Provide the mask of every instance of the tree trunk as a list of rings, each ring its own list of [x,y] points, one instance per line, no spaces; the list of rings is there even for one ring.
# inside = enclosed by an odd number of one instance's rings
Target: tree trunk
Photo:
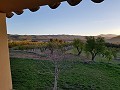
[[[78,56],[81,54],[82,50],[79,50],[79,48],[77,46]]]
[[[78,57],[80,55],[82,51],[79,51],[78,53]]]
[[[96,55],[92,54],[92,60],[94,63],[95,56]]]
[[[53,50],[51,48],[51,53],[53,56]]]
[[[54,81],[54,85],[53,90],[57,90],[57,85],[58,73],[58,66],[56,60],[55,62],[55,74]]]
[[[93,54],[95,53],[92,53],[92,60],[94,63],[95,56],[96,58],[97,53]]]

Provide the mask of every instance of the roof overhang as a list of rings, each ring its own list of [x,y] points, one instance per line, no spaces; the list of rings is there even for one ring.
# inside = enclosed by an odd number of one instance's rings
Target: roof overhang
[[[66,1],[72,6],[74,6],[80,3],[82,0],[0,0],[0,12],[5,13],[7,14],[5,15],[9,18],[10,18],[14,15],[13,12],[17,14],[17,15],[21,15],[22,14],[24,9],[28,9],[33,12],[39,10],[40,6],[49,5],[50,8],[53,9],[57,8],[61,3],[61,2]],[[96,3],[99,3],[105,0],[90,0]]]

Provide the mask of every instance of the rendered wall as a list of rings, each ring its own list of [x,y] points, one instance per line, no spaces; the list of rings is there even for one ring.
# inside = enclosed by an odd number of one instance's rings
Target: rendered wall
[[[6,22],[6,14],[4,13],[0,13],[0,90],[11,90],[12,88],[12,82],[11,78],[10,63],[9,57],[8,42],[7,37]]]

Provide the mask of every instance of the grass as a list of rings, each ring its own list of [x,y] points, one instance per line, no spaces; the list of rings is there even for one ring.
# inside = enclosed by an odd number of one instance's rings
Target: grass
[[[101,63],[99,62],[88,64],[84,64],[79,60],[72,60],[74,61],[69,60],[70,61],[66,60],[58,62],[59,66],[59,70],[58,87],[59,89],[57,90],[120,90],[120,65],[114,64]],[[50,61],[33,60],[29,59],[20,59],[12,58],[11,61],[11,66],[13,82],[13,88],[17,90],[52,90],[54,81],[54,75],[53,75],[49,73],[44,73],[46,72],[50,72],[50,69],[54,74],[54,66],[52,62]],[[45,74],[42,74],[43,73]]]
[[[60,71],[58,83],[59,87],[63,90],[120,90],[120,66],[118,65],[102,63],[85,64],[82,63],[78,61],[75,61],[71,63],[71,61],[68,61],[64,62],[64,63],[62,67],[60,67],[61,73]]]
[[[49,72],[54,72],[54,66],[52,62],[48,61],[33,60],[29,59],[22,59],[12,58],[11,61],[12,78],[13,80],[13,88],[16,90],[48,90],[52,88],[53,86],[54,79],[54,75]]]

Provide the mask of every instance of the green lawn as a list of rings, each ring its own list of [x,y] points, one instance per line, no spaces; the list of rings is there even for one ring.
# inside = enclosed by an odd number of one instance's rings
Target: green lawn
[[[59,73],[58,86],[59,90],[120,90],[120,65],[115,64],[99,63],[84,64],[80,62],[80,60],[67,61],[66,59],[66,61],[62,61],[58,62],[59,66]],[[11,59],[11,64],[13,83],[13,88],[17,90],[52,90],[54,81],[54,75],[50,74],[52,73],[46,73],[50,71],[54,73],[54,64],[50,61],[33,60],[27,59]]]

